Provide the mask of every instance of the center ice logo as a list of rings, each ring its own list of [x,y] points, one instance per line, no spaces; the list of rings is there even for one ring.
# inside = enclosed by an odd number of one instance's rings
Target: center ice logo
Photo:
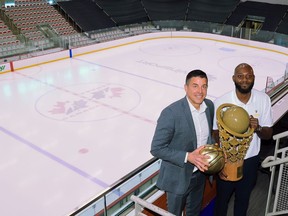
[[[44,116],[57,120],[73,122],[82,122],[100,120],[111,118],[125,114],[132,110],[139,104],[140,98],[138,93],[134,90],[125,86],[115,84],[103,83],[92,84],[87,84],[71,86],[56,89],[47,93],[40,98],[39,99],[36,104],[36,109]]]

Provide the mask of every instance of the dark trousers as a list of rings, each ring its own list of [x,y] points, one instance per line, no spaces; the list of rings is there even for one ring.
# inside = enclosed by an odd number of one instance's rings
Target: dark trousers
[[[243,176],[241,180],[237,181],[226,181],[222,180],[217,176],[216,187],[217,189],[216,196],[214,214],[214,216],[226,216],[228,208],[229,201],[234,191],[235,192],[234,209],[234,216],[246,216],[247,210],[249,205],[249,201],[250,195],[256,183],[257,177],[257,172],[259,164],[259,155],[251,158],[244,160],[243,171]]]
[[[200,214],[202,201],[204,190],[205,184],[205,180],[206,178],[204,174],[199,171],[197,171],[192,175],[189,187],[186,193],[182,195],[175,194],[168,192],[166,192],[167,196],[167,201],[168,211],[176,215],[177,216],[181,216],[184,209],[185,207],[186,209],[186,216],[197,216]]]

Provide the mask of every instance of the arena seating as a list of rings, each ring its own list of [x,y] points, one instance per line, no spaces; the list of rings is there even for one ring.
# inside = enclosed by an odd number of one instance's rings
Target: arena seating
[[[285,17],[283,17],[283,18],[280,22],[276,30],[277,33],[285,34],[288,35],[288,9],[285,15]]]
[[[61,9],[67,16],[71,17],[72,21],[73,22],[80,27],[81,31],[88,32],[86,31],[91,31],[97,29],[102,29],[109,28],[117,26],[116,25],[103,10],[100,9],[96,4],[89,0],[72,0],[74,1],[70,1],[58,2],[58,4]]]
[[[235,10],[233,12],[225,24],[236,26],[238,26],[247,15],[263,17],[265,20],[263,24],[262,30],[274,32],[277,28],[278,25],[281,21],[287,12],[288,8],[288,5],[273,4],[257,2],[246,1],[239,4]]]
[[[3,53],[11,55],[17,54],[16,50],[25,51],[26,45],[35,46],[35,49],[55,49],[55,44],[51,38],[58,37],[68,41],[70,46],[75,47],[112,40],[134,35],[157,31],[176,31],[180,30],[197,31],[203,28],[203,22],[215,24],[215,28],[208,29],[207,32],[218,33],[218,23],[221,32],[226,31],[220,26],[223,25],[239,26],[243,20],[247,15],[263,17],[265,20],[260,30],[271,31],[266,34],[256,34],[252,36],[257,40],[266,42],[275,40],[279,44],[283,44],[283,39],[274,39],[274,32],[284,34],[288,34],[288,5],[282,5],[248,1],[234,0],[160,0],[108,0],[72,0],[58,1],[53,5],[48,4],[46,0],[15,0],[15,6],[1,6],[0,39],[1,48],[0,53],[0,59]],[[175,26],[172,20],[181,21],[198,21],[193,24],[193,29],[181,26]],[[162,26],[160,30],[157,22],[164,23],[167,20],[167,25]],[[48,33],[43,31],[42,25],[52,30]]]
[[[190,5],[189,8],[187,20],[200,21],[210,22],[215,23],[225,23],[226,20],[235,9],[239,3],[241,1],[237,0],[226,0],[210,1],[206,1],[192,0]]]

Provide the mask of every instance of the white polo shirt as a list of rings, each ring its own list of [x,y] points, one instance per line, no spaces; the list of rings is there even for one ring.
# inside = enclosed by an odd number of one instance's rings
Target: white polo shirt
[[[213,129],[218,130],[216,119],[216,113],[219,106],[225,103],[230,103],[234,104],[243,108],[248,112],[249,116],[251,115],[257,119],[258,117],[259,125],[263,127],[273,127],[273,123],[271,101],[268,95],[255,89],[252,89],[250,98],[246,105],[237,98],[235,90],[229,92],[218,98],[214,102],[215,108],[215,112],[213,124]],[[258,155],[260,148],[261,140],[255,132],[254,132],[252,141],[244,159],[246,159]]]

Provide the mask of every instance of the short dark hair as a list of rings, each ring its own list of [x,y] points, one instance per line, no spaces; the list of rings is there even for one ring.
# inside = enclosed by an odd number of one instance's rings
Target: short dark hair
[[[186,77],[186,81],[185,82],[187,86],[191,78],[196,77],[206,78],[207,82],[208,80],[207,74],[203,71],[198,69],[194,70],[193,70],[188,73]]]

